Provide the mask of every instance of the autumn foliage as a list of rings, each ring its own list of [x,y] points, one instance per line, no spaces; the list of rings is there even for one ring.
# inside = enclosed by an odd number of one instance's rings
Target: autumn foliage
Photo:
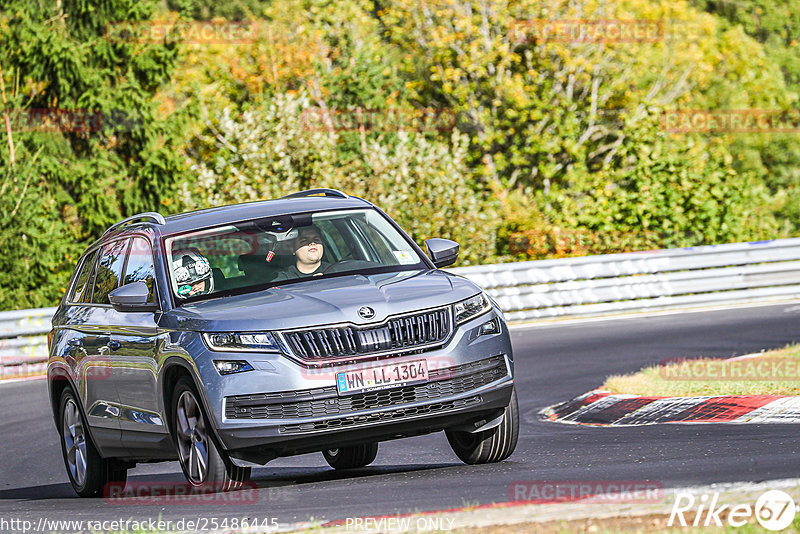
[[[52,305],[61,295],[79,253],[110,224],[131,212],[156,210],[166,213],[273,197],[306,187],[335,187],[375,202],[401,223],[417,242],[438,235],[462,242],[461,264],[534,259],[795,236],[800,226],[800,154],[796,132],[679,131],[665,126],[665,118],[697,109],[709,114],[761,110],[797,112],[800,65],[797,60],[798,6],[754,0],[740,2],[644,0],[593,1],[539,0],[234,0],[224,3],[196,0],[32,3],[0,0],[0,63],[5,116],[20,116],[20,110],[41,109],[91,110],[106,118],[104,127],[66,131],[0,127],[0,309]],[[224,28],[206,39],[201,28]]]

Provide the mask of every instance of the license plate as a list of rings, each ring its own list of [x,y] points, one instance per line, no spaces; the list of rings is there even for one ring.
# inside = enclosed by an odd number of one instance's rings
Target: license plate
[[[367,391],[372,391],[428,382],[427,360],[417,360],[350,370],[337,373],[336,377],[338,393],[343,396]]]

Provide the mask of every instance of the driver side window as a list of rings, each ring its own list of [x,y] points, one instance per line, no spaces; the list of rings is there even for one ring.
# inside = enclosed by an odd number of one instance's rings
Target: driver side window
[[[149,242],[146,239],[137,237],[132,239],[128,254],[128,258],[122,285],[140,281],[146,284],[149,291],[147,304],[153,304],[155,301],[155,270],[152,249]]]
[[[101,255],[97,264],[92,300],[92,304],[110,304],[108,293],[120,286],[128,241],[126,238],[108,243],[101,248]]]

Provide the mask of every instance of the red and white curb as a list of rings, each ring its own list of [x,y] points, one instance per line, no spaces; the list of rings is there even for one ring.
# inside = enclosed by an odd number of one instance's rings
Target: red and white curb
[[[722,423],[741,424],[800,423],[800,396],[759,395],[680,397],[662,397],[616,394],[600,389],[591,391],[572,400],[546,408],[539,413],[551,421],[573,424],[608,426],[631,426],[670,423]]]

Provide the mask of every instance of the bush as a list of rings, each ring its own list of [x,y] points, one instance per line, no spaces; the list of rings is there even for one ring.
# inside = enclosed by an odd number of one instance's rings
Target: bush
[[[318,120],[317,107],[306,93],[280,94],[262,106],[245,112],[237,119],[227,110],[209,124],[208,130],[194,140],[187,152],[196,177],[182,186],[181,202],[187,209],[278,197],[297,190],[315,187],[333,187],[374,202],[402,225],[418,243],[430,237],[442,237],[457,240],[464,246],[461,263],[485,262],[494,257],[497,218],[491,196],[472,190],[470,175],[465,163],[467,140],[464,135],[456,133],[449,139],[441,140],[423,133],[400,132],[390,135],[391,143],[379,135],[363,139],[363,150],[354,156],[336,150],[341,136],[334,128],[327,128]]]

